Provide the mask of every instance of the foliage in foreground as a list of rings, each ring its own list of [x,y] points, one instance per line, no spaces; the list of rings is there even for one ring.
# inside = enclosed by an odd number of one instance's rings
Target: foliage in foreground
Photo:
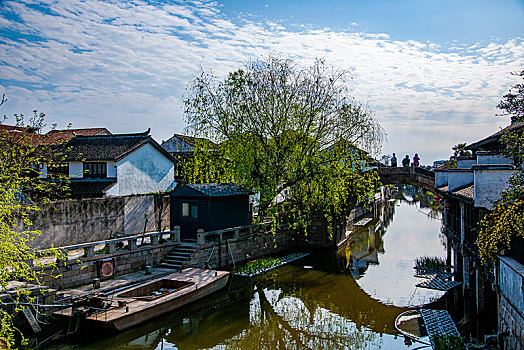
[[[434,336],[432,340],[433,340],[434,348],[436,350],[466,350],[466,347],[461,337],[456,335],[443,335],[439,336]]]
[[[479,234],[476,242],[481,257],[484,262],[494,261],[496,255],[502,249],[511,247],[512,238],[519,237],[524,237],[524,171],[523,167],[524,155],[524,127],[516,130],[508,132],[501,137],[501,142],[504,147],[503,155],[513,159],[515,165],[521,169],[518,173],[514,175],[508,180],[509,186],[506,190],[501,193],[501,199],[494,203],[494,209],[481,220]],[[504,111],[504,115],[511,115],[513,122],[524,122],[524,84],[517,84],[504,96],[498,107]],[[517,74],[517,76],[524,78],[524,70]]]
[[[0,285],[1,293],[7,293],[7,297],[0,301],[0,318],[1,322],[0,337],[11,349],[16,346],[15,338],[17,331],[13,325],[12,320],[16,313],[24,309],[20,303],[32,303],[36,302],[36,296],[23,288],[23,284],[14,285],[11,281],[22,281],[32,284],[40,284],[41,268],[50,264],[42,262],[31,247],[31,243],[40,232],[32,228],[32,224],[29,218],[31,212],[38,210],[38,206],[31,198],[29,192],[38,194],[41,199],[43,194],[48,193],[49,185],[38,181],[38,173],[34,166],[43,162],[38,145],[38,135],[32,132],[42,126],[44,115],[36,112],[30,121],[28,126],[23,124],[23,116],[17,116],[17,126],[24,131],[17,133],[9,133],[4,130],[0,130],[0,274]],[[51,266],[55,265],[54,261],[61,256],[60,252],[51,249],[46,261],[52,261]],[[34,261],[34,268],[29,262]],[[4,97],[1,104],[5,102]]]
[[[371,199],[379,177],[373,172],[363,172],[368,153],[378,149],[383,133],[368,108],[354,101],[348,92],[347,73],[335,70],[318,61],[310,67],[304,68],[289,60],[271,57],[267,59],[250,63],[244,68],[231,73],[223,81],[204,71],[189,85],[185,111],[192,135],[213,140],[217,145],[199,141],[193,158],[185,164],[183,170],[188,182],[235,182],[260,194],[259,211],[261,217],[282,212],[288,221],[305,228],[312,211],[319,210],[326,214],[327,220],[333,222],[342,216],[350,205]]]

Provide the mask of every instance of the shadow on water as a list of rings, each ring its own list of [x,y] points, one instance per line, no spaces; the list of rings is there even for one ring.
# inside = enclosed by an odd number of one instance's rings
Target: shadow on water
[[[410,349],[418,346],[404,343],[404,339],[395,335],[394,322],[397,315],[409,308],[417,280],[413,276],[413,258],[420,255],[443,254],[439,219],[417,214],[421,208],[420,201],[409,203],[399,200],[389,203],[373,215],[373,220],[363,227],[355,227],[349,245],[337,251],[315,251],[305,258],[251,279],[235,277],[229,290],[221,291],[203,301],[183,308],[138,327],[116,334],[87,329],[76,335],[45,347],[53,349],[199,349],[203,348],[238,349]]]

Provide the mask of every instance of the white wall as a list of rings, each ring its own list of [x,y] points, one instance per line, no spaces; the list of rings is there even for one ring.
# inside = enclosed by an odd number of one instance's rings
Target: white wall
[[[483,207],[489,209],[493,209],[492,201],[494,201],[501,198],[500,193],[508,187],[507,180],[518,171],[508,166],[490,167],[483,166],[485,167],[474,167],[474,178],[475,184],[474,188],[475,198],[474,203],[475,207]]]
[[[457,158],[457,168],[470,169],[471,169],[472,166],[477,163],[476,159],[466,158]]]
[[[446,171],[435,171],[435,187],[438,188],[449,185],[448,184],[448,172]]]
[[[108,161],[107,164],[107,177],[110,178],[117,178],[117,167],[116,162]]]
[[[449,191],[455,191],[455,190],[472,184],[474,180],[473,171],[468,169],[460,169],[448,169],[448,187]]]
[[[109,196],[123,196],[133,194],[142,194],[160,191],[165,191],[169,190],[175,186],[174,177],[174,163],[152,145],[150,144],[145,144],[121,160],[117,162],[117,184],[108,190],[106,194]]]
[[[499,256],[499,273],[498,280],[501,294],[510,301],[513,306],[518,310],[524,310],[524,266],[512,258],[503,256]]]
[[[481,165],[488,164],[513,164],[513,160],[502,155],[486,152],[477,152],[477,164]]]
[[[83,178],[83,162],[70,162],[69,165],[69,177],[72,178]]]

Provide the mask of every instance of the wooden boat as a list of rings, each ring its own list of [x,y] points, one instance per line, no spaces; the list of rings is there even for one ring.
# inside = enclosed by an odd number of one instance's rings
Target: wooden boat
[[[142,323],[160,315],[165,314],[190,303],[205,297],[225,287],[230,272],[189,268],[175,273],[161,277],[121,290],[114,294],[111,299],[106,299],[97,307],[88,306],[80,310],[69,308],[53,313],[57,316],[69,318],[81,314],[81,310],[85,310],[83,317],[88,324],[114,329],[120,331]]]
[[[423,320],[418,310],[408,310],[396,316],[395,323],[395,329],[405,337],[410,339],[413,341],[426,345],[431,345],[427,336],[427,331],[426,333]]]

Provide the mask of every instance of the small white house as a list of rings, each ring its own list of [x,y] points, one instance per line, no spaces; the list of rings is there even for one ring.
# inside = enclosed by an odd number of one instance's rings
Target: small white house
[[[76,136],[64,144],[55,146],[57,151],[62,151],[66,156],[67,162],[51,167],[44,165],[40,177],[52,180],[54,174],[68,175],[70,182],[70,186],[73,197],[91,197],[120,196],[168,191],[177,186],[174,180],[174,170],[177,161],[149,135],[149,130],[143,133],[84,136]]]

